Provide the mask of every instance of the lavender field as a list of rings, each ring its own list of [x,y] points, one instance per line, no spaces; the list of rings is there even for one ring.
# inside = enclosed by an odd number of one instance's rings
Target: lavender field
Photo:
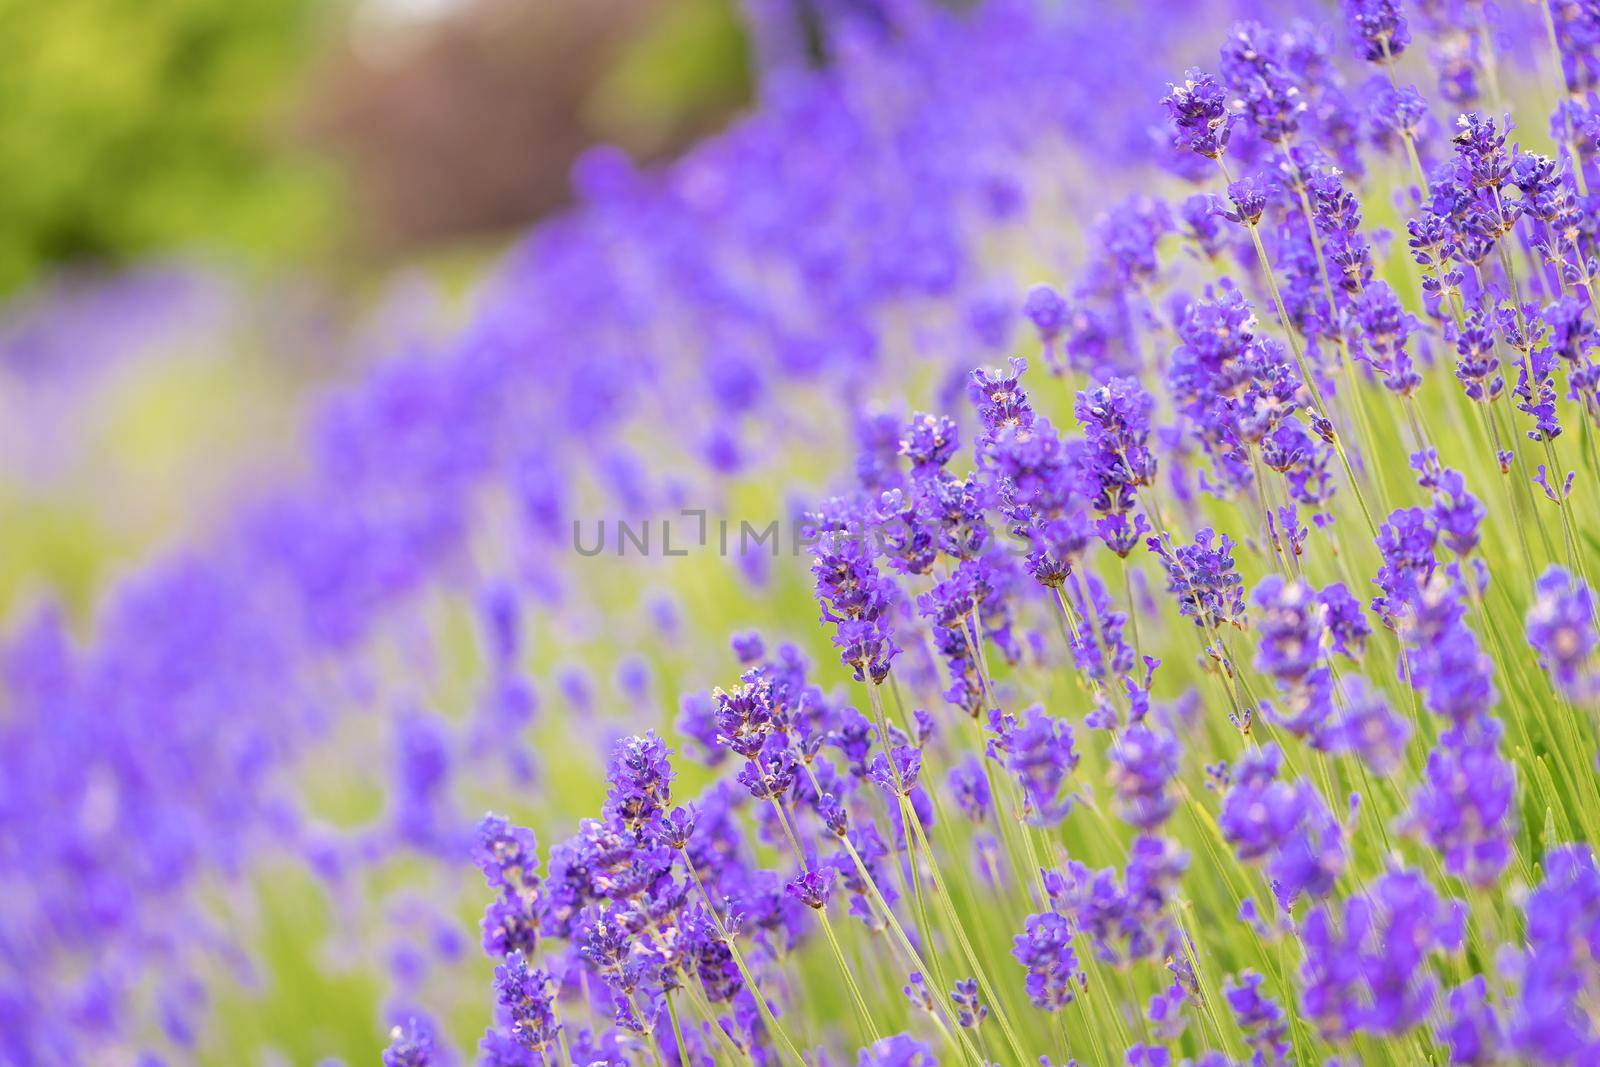
[[[746,0],[709,21],[677,20],[646,97],[705,80],[682,27],[710,26],[745,50],[749,98],[668,153],[586,143],[569,170],[569,199],[467,257],[388,259],[338,296],[307,269],[144,251],[96,277],[42,273],[0,309],[0,1065],[756,1066],[1587,1064],[1600,1050],[1600,641],[1592,576],[1600,572],[1600,4],[1591,0],[1089,3],[1072,0]]]

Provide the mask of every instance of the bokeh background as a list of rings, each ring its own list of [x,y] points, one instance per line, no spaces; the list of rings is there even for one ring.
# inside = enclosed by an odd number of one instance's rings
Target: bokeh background
[[[750,44],[734,0],[159,0],[146,4],[85,0],[46,5],[6,2],[0,156],[10,163],[0,190],[0,537],[0,611],[48,593],[81,616],[107,581],[155,544],[194,529],[231,487],[295,458],[297,411],[308,393],[390,350],[386,315],[447,327],[475,278],[526,228],[571,202],[570,167],[581,151],[603,142],[643,162],[665,160],[726,123],[751,100]]]

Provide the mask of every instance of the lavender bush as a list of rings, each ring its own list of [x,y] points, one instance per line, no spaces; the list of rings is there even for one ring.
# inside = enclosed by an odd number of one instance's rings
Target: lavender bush
[[[25,1063],[231,1060],[205,1010],[301,974],[262,950],[287,900],[313,899],[333,917],[291,931],[352,971],[387,956],[384,1020],[386,1067],[482,1064],[986,1064],[1575,1063],[1597,1049],[1597,636],[1589,566],[1599,564],[1596,211],[1600,8],[1574,0],[1508,4],[1348,2],[1338,11],[1056,12],[998,0],[960,17],[908,2],[841,9],[828,21],[829,71],[773,70],[758,114],[659,176],[598,152],[575,175],[587,206],[537,232],[488,286],[475,322],[441,352],[384,363],[321,412],[311,480],[251,503],[216,539],[128,583],[81,649],[49,612],[11,637],[0,731],[1,1058]],[[798,538],[722,554],[716,533],[589,556],[579,534],[601,519],[766,514]],[[266,1039],[291,1058],[322,1055],[320,1023]],[[465,941],[462,907],[481,912],[482,961]],[[319,1020],[364,1000],[345,989],[318,1006]]]

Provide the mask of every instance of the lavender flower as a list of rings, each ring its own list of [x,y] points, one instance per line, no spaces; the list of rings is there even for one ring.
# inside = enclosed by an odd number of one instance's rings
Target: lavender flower
[[[1354,1033],[1400,1034],[1420,1025],[1429,1016],[1438,995],[1438,984],[1427,964],[1432,953],[1459,951],[1464,939],[1466,908],[1462,901],[1442,902],[1426,880],[1414,871],[1397,871],[1384,874],[1364,893],[1346,900],[1341,920],[1325,904],[1311,910],[1301,927],[1301,939],[1306,949],[1302,1003],[1326,1039],[1342,1039]]]
[[[1218,536],[1214,530],[1207,528],[1198,532],[1193,546],[1182,546],[1174,550],[1164,539],[1152,538],[1146,543],[1160,559],[1168,574],[1168,591],[1177,597],[1181,614],[1192,619],[1197,627],[1214,630],[1225,624],[1240,626],[1245,614],[1242,580],[1236,570],[1231,553],[1235,543],[1225,534]]]
[[[390,1043],[383,1053],[382,1058],[383,1067],[429,1067],[437,1063],[432,1027],[426,1023],[412,1017],[405,1026],[395,1026],[392,1031]]]
[[[622,739],[614,748],[607,772],[608,787],[604,815],[607,820],[637,834],[666,812],[671,803],[672,770],[668,758],[670,751],[661,740],[652,733]]]
[[[1493,886],[1510,859],[1512,832],[1514,828],[1516,779],[1514,768],[1499,751],[1500,723],[1490,719],[1471,735],[1462,727],[1446,731],[1427,759],[1423,782],[1414,793],[1406,823],[1442,856],[1446,872],[1480,886]]]
[[[1049,1012],[1059,1011],[1076,998],[1076,987],[1083,982],[1076,954],[1072,946],[1072,930],[1066,918],[1054,912],[1045,912],[1029,916],[1023,933],[1015,938],[1012,955],[1027,971],[1025,985],[1028,998],[1036,1007]]]
[[[1378,63],[1388,63],[1402,54],[1410,43],[1410,33],[1406,19],[1399,13],[1399,5],[1393,0],[1344,0],[1343,6],[1348,24],[1365,60]]]
[[[1309,782],[1289,783],[1279,780],[1283,754],[1275,744],[1248,752],[1236,769],[1218,820],[1224,836],[1243,862],[1264,861],[1279,899],[1291,903],[1302,891],[1316,897],[1326,896],[1346,864],[1343,830]]]
[[[1262,975],[1246,971],[1237,980],[1227,979],[1223,986],[1224,997],[1240,1028],[1245,1031],[1246,1041],[1253,1050],[1252,1067],[1287,1064],[1290,1046],[1286,1038],[1288,1026],[1280,1007],[1260,992]]]
[[[1175,144],[1205,158],[1219,159],[1227,145],[1234,116],[1228,105],[1226,91],[1208,74],[1196,68],[1185,72],[1183,85],[1172,85],[1167,96],[1162,100],[1175,130]]]
[[[845,501],[833,501],[816,519],[821,536],[812,550],[814,558],[813,571],[823,621],[834,625],[834,645],[839,649],[842,662],[851,669],[857,680],[881,684],[888,674],[892,660],[900,652],[888,627],[888,614],[894,586],[879,573],[861,509]]]
[[[1175,806],[1175,801],[1167,789],[1178,771],[1180,750],[1176,739],[1168,734],[1155,732],[1141,724],[1126,731],[1117,739],[1110,752],[1112,763],[1109,777],[1115,793],[1119,816],[1142,831],[1153,830],[1165,822]]]
[[[1068,778],[1079,762],[1070,726],[1046,714],[1041,706],[1028,709],[1022,720],[996,709],[992,711],[989,724],[993,734],[986,744],[987,757],[1005,768],[1016,780],[1022,792],[1025,817],[1034,826],[1049,826],[1058,823],[1072,807],[1073,797],[1065,791]]]
[[[521,953],[514,953],[496,969],[494,982],[499,1004],[510,1018],[512,1034],[524,1047],[532,1051],[540,1051],[554,1040],[559,1027],[553,1011],[553,997],[550,991],[551,976],[543,970],[531,970]]]
[[[1069,309],[1067,302],[1055,288],[1045,284],[1039,284],[1030,288],[1024,299],[1022,308],[1023,314],[1034,327],[1043,346],[1045,360],[1048,366],[1056,366],[1055,346],[1068,325]]]
[[[1590,660],[1600,637],[1596,632],[1593,595],[1587,585],[1559,567],[1552,566],[1541,575],[1536,585],[1537,599],[1526,615],[1527,639],[1558,689],[1570,700],[1583,701],[1595,691],[1596,677]]]
[[[1407,341],[1415,327],[1415,318],[1404,311],[1392,289],[1386,283],[1378,282],[1366,287],[1356,302],[1356,314],[1361,330],[1361,344],[1356,354],[1379,374],[1386,388],[1404,396],[1411,396],[1421,384],[1422,378],[1406,349]]]
[[[957,1012],[957,1021],[960,1026],[967,1029],[977,1029],[989,1014],[989,1008],[980,1001],[978,982],[973,978],[958,980],[950,995]]]
[[[875,1042],[868,1048],[862,1049],[857,1061],[857,1067],[936,1067],[937,1063],[929,1047],[905,1034],[899,1034]]]
[[[1528,929],[1526,958],[1519,997],[1508,1023],[1512,1048],[1521,1056],[1549,1063],[1578,1056],[1594,1045],[1594,1029],[1580,1003],[1595,977],[1595,967],[1587,947],[1600,906],[1600,879],[1591,850],[1586,844],[1558,847],[1546,857],[1543,880],[1527,900]]]

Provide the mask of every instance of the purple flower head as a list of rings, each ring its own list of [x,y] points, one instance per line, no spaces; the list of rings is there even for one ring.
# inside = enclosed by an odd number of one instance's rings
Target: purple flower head
[[[1553,441],[1564,432],[1556,405],[1557,395],[1553,374],[1556,363],[1556,355],[1547,347],[1531,352],[1518,367],[1517,383],[1513,388],[1517,409],[1533,418],[1534,428],[1527,431],[1528,439],[1538,442]]]
[[[1060,822],[1071,808],[1073,797],[1065,792],[1069,777],[1078,765],[1079,759],[1068,724],[1045,713],[1040,705],[1027,710],[1022,720],[996,709],[991,712],[990,723],[993,734],[985,746],[988,758],[997,762],[1013,776],[1022,789],[1025,817],[1032,826],[1050,826]]]
[[[976,637],[972,632],[971,621],[986,590],[986,583],[982,581],[982,567],[972,561],[961,561],[949,576],[936,582],[932,590],[917,597],[918,614],[929,621],[935,649],[946,664],[951,684],[944,694],[948,701],[976,717],[986,700],[976,658]]]
[[[1590,659],[1600,639],[1596,632],[1594,597],[1587,585],[1562,568],[1551,565],[1536,582],[1536,599],[1526,618],[1527,639],[1558,689],[1571,700],[1582,701],[1596,690],[1596,678]]]
[[[1405,346],[1415,326],[1415,318],[1403,308],[1393,290],[1384,282],[1375,282],[1365,288],[1355,305],[1356,317],[1361,329],[1360,345],[1355,355],[1380,375],[1386,388],[1403,396],[1411,396],[1420,385],[1422,379]]]
[[[766,653],[764,641],[757,631],[748,631],[732,635],[730,639],[730,646],[741,666],[745,668],[756,666],[765,658]]]
[[[1545,856],[1543,880],[1528,898],[1524,910],[1527,920],[1526,951],[1520,994],[1508,1023],[1511,1043],[1519,1059],[1543,1063],[1579,1062],[1595,1048],[1595,1027],[1585,1003],[1597,977],[1593,947],[1600,922],[1600,876],[1589,844],[1558,846]]]
[[[1258,336],[1255,311],[1234,286],[1226,282],[1185,305],[1176,325],[1181,344],[1174,350],[1167,376],[1169,387],[1184,426],[1191,429],[1211,463],[1217,483],[1206,487],[1219,494],[1248,484],[1251,476],[1247,445],[1268,437],[1298,407],[1299,380],[1280,344]]]
[[[1096,957],[1117,967],[1131,960],[1175,954],[1180,936],[1168,910],[1187,865],[1187,855],[1166,839],[1145,834],[1134,841],[1121,880],[1113,867],[1093,872],[1082,865],[1069,862],[1065,871],[1053,870],[1043,872],[1044,888],[1055,912],[1068,917],[1088,936]]]
[[[481,924],[483,948],[492,957],[503,957],[517,951],[532,952],[538,947],[543,881],[536,872],[539,864],[533,832],[522,828],[514,828],[502,817],[490,814],[480,822],[478,843],[474,851],[474,861],[484,873],[490,887],[499,891],[486,908]]]
[[[1235,96],[1240,109],[1262,139],[1272,144],[1286,143],[1296,132],[1309,106],[1296,78],[1297,73],[1284,46],[1294,42],[1285,35],[1277,37],[1257,22],[1240,22],[1231,27],[1221,49],[1219,68],[1222,77]]]
[[[1255,666],[1281,683],[1292,685],[1301,682],[1320,663],[1323,632],[1323,612],[1310,586],[1302,580],[1287,583],[1280,575],[1272,574],[1262,579],[1252,597],[1257,610],[1252,614],[1261,638]]]
[[[1231,553],[1234,543],[1226,534],[1218,536],[1213,529],[1205,528],[1198,532],[1194,544],[1172,549],[1169,541],[1152,537],[1146,544],[1159,556],[1168,576],[1168,591],[1177,596],[1181,614],[1192,619],[1197,627],[1213,629],[1225,624],[1241,625],[1245,614],[1242,579],[1236,569]]]
[[[1012,955],[1027,971],[1025,986],[1030,1002],[1042,1010],[1050,1012],[1060,1011],[1075,998],[1077,986],[1083,979],[1072,943],[1072,928],[1067,919],[1053,911],[1028,916],[1024,932],[1014,939]]]
[[[514,664],[522,648],[521,617],[515,588],[507,583],[495,583],[484,590],[479,605],[490,658],[497,667],[505,668]]]
[[[1153,731],[1141,723],[1121,733],[1110,750],[1111,766],[1107,776],[1113,788],[1119,816],[1142,831],[1150,831],[1163,824],[1174,809],[1175,801],[1168,788],[1179,770],[1180,749],[1177,740],[1170,733]]]
[[[1500,360],[1494,355],[1495,337],[1491,319],[1480,310],[1473,310],[1456,335],[1455,344],[1458,358],[1455,373],[1470,400],[1480,403],[1487,403],[1498,398],[1504,389],[1504,378],[1500,371]]]
[[[1205,194],[1195,194],[1185,199],[1179,207],[1179,215],[1184,225],[1181,233],[1192,242],[1201,255],[1208,260],[1214,260],[1224,251],[1224,229],[1215,221],[1219,217],[1213,197]]]
[[[652,673],[648,663],[640,656],[626,656],[619,662],[616,673],[616,682],[619,692],[629,701],[636,704],[644,704],[649,702],[652,682]]]
[[[758,758],[748,759],[736,777],[737,782],[742,786],[757,800],[780,800],[792,789],[799,775],[800,768],[789,748],[770,745]]]
[[[1027,366],[1026,360],[1013,357],[1010,361],[1011,371],[1009,375],[992,368],[974,370],[968,389],[969,397],[978,410],[981,422],[988,433],[994,435],[1007,428],[1026,428],[1032,425],[1035,416],[1027,397],[1020,384],[1020,378]]]
[[[636,834],[671,806],[671,783],[673,772],[668,758],[671,751],[653,732],[621,739],[613,749],[607,769],[607,798],[603,812],[606,819]]]
[[[1087,297],[1105,289],[1143,291],[1155,280],[1159,265],[1156,254],[1158,241],[1174,229],[1170,211],[1165,201],[1145,195],[1134,195],[1121,200],[1094,222],[1091,242],[1092,256],[1078,289],[1080,297]],[[1074,336],[1068,348],[1079,348],[1082,336]],[[1086,369],[1099,373],[1101,367],[1091,366]]]
[[[1418,589],[1409,613],[1399,630],[1409,647],[1411,683],[1419,690],[1429,711],[1470,732],[1477,732],[1498,698],[1493,679],[1493,661],[1484,653],[1473,631],[1464,623],[1466,592],[1455,569],[1438,573]]]
[[[833,871],[832,867],[822,867],[809,869],[788,882],[784,890],[788,896],[799,901],[808,908],[819,910],[824,907],[832,889]]]
[[[953,420],[947,417],[919,413],[914,415],[900,439],[900,454],[908,459],[911,465],[913,477],[924,476],[935,469],[944,467],[959,447],[957,428]]]
[[[594,697],[592,685],[587,674],[581,668],[571,667],[560,672],[557,683],[564,699],[574,712],[583,717],[592,714]]]
[[[902,486],[903,479],[899,457],[899,445],[903,427],[901,417],[893,411],[854,411],[853,432],[857,449],[856,478],[864,491],[878,493]]]
[[[740,684],[730,691],[719,688],[712,692],[713,719],[717,743],[748,759],[760,752],[769,736],[783,728],[780,708],[776,705],[772,680],[761,670],[746,671]]]
[[[382,1055],[382,1067],[437,1067],[433,1027],[429,1022],[412,1017],[404,1026],[396,1025],[390,1033],[390,1043]]]
[[[900,745],[892,750],[888,759],[882,752],[873,757],[868,775],[871,781],[890,794],[908,795],[914,788],[921,769],[922,759],[921,749],[911,745]]]
[[[1221,214],[1230,221],[1247,226],[1256,226],[1260,221],[1267,205],[1267,187],[1257,177],[1248,176],[1228,184],[1227,192],[1230,208]]]
[[[824,793],[818,800],[818,810],[828,830],[837,837],[844,837],[849,827],[849,809],[834,793]]]
[[[949,793],[953,796],[960,811],[977,824],[985,822],[991,807],[992,797],[984,767],[979,757],[969,752],[960,762],[953,765],[947,775],[947,786]]]
[[[1575,297],[1569,297],[1546,306],[1543,315],[1549,341],[1549,349],[1566,367],[1569,385],[1569,398],[1584,404],[1592,418],[1600,405],[1596,390],[1600,382],[1591,354],[1596,345],[1597,331],[1587,317],[1588,303]]]
[[[708,766],[718,766],[726,756],[726,751],[719,739],[716,717],[717,703],[710,694],[698,692],[685,694],[680,698],[679,713],[674,722],[674,726],[681,735],[694,742],[694,756],[700,762]]]
[[[1457,131],[1453,138],[1458,166],[1474,189],[1498,190],[1508,182],[1512,174],[1512,160],[1505,144],[1509,133],[1509,123],[1503,126],[1497,125],[1494,119],[1475,112],[1469,112],[1458,116]]]
[[[912,971],[908,977],[908,983],[903,988],[903,992],[912,1006],[932,1015],[935,1009],[935,1002],[931,991],[924,976],[919,971]]]
[[[1315,897],[1327,895],[1345,864],[1342,830],[1314,788],[1303,780],[1292,785],[1278,779],[1283,755],[1276,745],[1272,744],[1248,752],[1235,769],[1219,819],[1223,835],[1240,859],[1249,862],[1264,860],[1280,901],[1291,901],[1303,891]]]
[[[1428,117],[1427,102],[1415,86],[1401,86],[1397,88],[1379,81],[1374,89],[1367,115],[1375,127],[1397,138],[1410,136],[1415,141]]]
[[[1371,633],[1371,626],[1366,620],[1360,601],[1341,583],[1332,583],[1316,595],[1323,612],[1324,631],[1328,637],[1333,651],[1352,660],[1360,659],[1365,650],[1366,642]]]
[[[1488,998],[1486,981],[1484,975],[1476,975],[1449,991],[1446,1003],[1446,1017],[1436,1030],[1439,1041],[1449,1048],[1451,1063],[1475,1067],[1503,1062],[1506,1039],[1505,1029]]]
[[[960,480],[950,477],[920,477],[916,483],[918,493],[913,519],[916,524],[932,534],[931,546],[947,556],[967,562],[979,556],[990,542],[991,532],[985,513],[985,490],[978,474]]]
[[[1335,273],[1334,282],[1345,294],[1358,295],[1374,276],[1370,248],[1360,228],[1362,220],[1360,200],[1345,186],[1339,171],[1318,169],[1306,177],[1306,188],[1312,207],[1312,220],[1316,230],[1321,234],[1330,271]]]
[[[1187,1020],[1183,1009],[1197,997],[1193,991],[1192,970],[1188,965],[1187,957],[1175,957],[1168,965],[1175,974],[1172,984],[1163,991],[1151,997],[1144,1015],[1156,1037],[1168,1041],[1179,1040],[1187,1027]],[[1183,976],[1176,973],[1181,969],[1187,973]]]
[[[1510,182],[1519,190],[1521,197],[1518,207],[1521,214],[1547,224],[1555,224],[1570,204],[1563,182],[1562,166],[1553,158],[1530,152],[1519,152],[1513,155]],[[1572,305],[1564,310],[1582,315],[1582,303],[1570,298],[1558,303]]]
[[[1419,485],[1433,492],[1433,503],[1430,509],[1430,517],[1441,541],[1460,557],[1471,553],[1479,542],[1479,528],[1487,512],[1479,500],[1466,490],[1464,477],[1457,471],[1441,467],[1433,450],[1429,449],[1412,455],[1410,466],[1419,473]]]
[[[857,777],[865,777],[866,765],[878,732],[868,719],[853,707],[845,707],[840,710],[835,723],[826,736],[826,744],[839,750],[845,758],[851,774]]]
[[[537,901],[525,902],[506,897],[497,897],[487,905],[480,923],[481,945],[485,953],[492,958],[505,957],[515,952],[532,953],[538,949],[540,916],[536,913]]]
[[[1384,561],[1373,581],[1383,593],[1372,602],[1372,608],[1387,625],[1393,627],[1406,611],[1419,590],[1431,577],[1437,564],[1435,553],[1438,533],[1424,510],[1415,507],[1394,510],[1380,529],[1377,544]]]
[[[663,846],[677,850],[684,850],[693,836],[697,821],[697,816],[692,808],[676,807],[661,817],[650,827],[651,835]]]
[[[1430,955],[1459,951],[1464,939],[1465,905],[1459,901],[1442,901],[1425,878],[1416,872],[1401,870],[1384,873],[1363,893],[1346,900],[1341,919],[1329,904],[1315,906],[1301,925],[1300,936],[1306,953],[1302,971],[1302,1004],[1325,1038],[1337,1041],[1357,1032],[1400,1035],[1426,1020],[1438,996],[1438,983],[1431,970]]]
[[[1172,1067],[1174,1062],[1171,1050],[1163,1046],[1136,1043],[1127,1049],[1124,1060],[1125,1067]],[[1042,1067],[1048,1067],[1048,1057],[1043,1057],[1041,1061]]]
[[[1332,482],[1328,467],[1333,450],[1318,439],[1298,420],[1286,419],[1260,441],[1261,459],[1269,469],[1285,475],[1292,504],[1321,506],[1332,497]],[[1279,521],[1283,537],[1293,549],[1304,537],[1296,537],[1297,525],[1291,521]],[[1286,516],[1280,515],[1272,518],[1284,520]]]
[[[874,556],[874,538],[868,535],[866,509],[857,501],[838,499],[827,502],[813,518],[819,540],[812,547],[815,594],[822,608],[822,621],[834,626],[834,641],[844,665],[851,668],[856,680],[880,683],[888,676],[891,662],[899,652],[888,626],[888,618],[895,593],[893,581],[880,574]]]
[[[1141,489],[1154,483],[1157,461],[1148,444],[1153,400],[1134,379],[1114,378],[1100,387],[1078,393],[1074,409],[1085,430],[1087,447],[1079,454],[1082,483],[1092,496],[1091,505],[1101,516],[1095,523],[1096,531],[1109,548],[1124,558],[1137,544],[1149,525],[1141,513],[1128,517]]]
[[[1584,0],[1553,0],[1549,5],[1561,64],[1561,72],[1565,90],[1575,98],[1595,88],[1600,81],[1600,55],[1596,55],[1596,43],[1600,36],[1600,13]]]
[[[1041,341],[1049,350],[1067,327],[1069,316],[1068,303],[1054,287],[1041,283],[1030,288],[1025,297],[1022,307],[1023,314],[1035,328]]]
[[[857,1067],[938,1067],[938,1061],[929,1046],[903,1033],[876,1041],[871,1046],[861,1049],[857,1061]]]
[[[1400,13],[1397,0],[1344,0],[1343,5],[1347,22],[1363,59],[1376,63],[1387,63],[1402,54],[1410,42],[1410,34],[1406,19]]]
[[[435,715],[409,710],[401,714],[396,724],[395,753],[395,819],[398,834],[411,845],[425,849],[442,847],[448,833],[443,825],[449,817],[449,789],[455,763],[451,734],[443,719]]]
[[[1516,779],[1514,766],[1499,752],[1500,723],[1487,718],[1469,734],[1462,726],[1446,731],[1428,757],[1422,784],[1414,791],[1406,825],[1442,855],[1446,872],[1484,888],[1495,884],[1510,858],[1515,819]]]
[[[1261,993],[1262,975],[1247,970],[1236,979],[1225,979],[1223,989],[1224,997],[1238,1025],[1245,1033],[1245,1040],[1254,1051],[1251,1063],[1255,1067],[1280,1067],[1288,1063],[1289,1043],[1287,1039],[1288,1025],[1281,1008],[1273,1001]]]
[[[541,881],[538,875],[539,861],[535,837],[531,830],[513,826],[502,816],[487,814],[478,826],[478,844],[474,851],[474,861],[485,876],[490,888],[503,890],[509,893],[536,890]]]
[[[1234,115],[1229,107],[1226,89],[1210,75],[1198,69],[1190,69],[1184,74],[1184,84],[1170,86],[1168,95],[1162,100],[1174,129],[1175,144],[1205,158],[1220,159],[1228,142]]]
[[[560,1028],[553,1010],[554,1000],[551,975],[542,969],[531,969],[523,956],[519,953],[511,956],[495,970],[494,985],[498,1003],[510,1019],[513,1037],[524,1047],[537,1053],[554,1040]]]
[[[966,1029],[973,1029],[981,1025],[988,1014],[988,1007],[981,1002],[978,983],[975,978],[967,978],[956,982],[950,997],[956,1009],[958,1025]]]
[[[1401,765],[1412,732],[1410,724],[1392,709],[1387,701],[1358,676],[1344,682],[1344,700],[1334,716],[1313,740],[1314,747],[1336,754],[1351,753],[1378,775],[1388,775]]]

